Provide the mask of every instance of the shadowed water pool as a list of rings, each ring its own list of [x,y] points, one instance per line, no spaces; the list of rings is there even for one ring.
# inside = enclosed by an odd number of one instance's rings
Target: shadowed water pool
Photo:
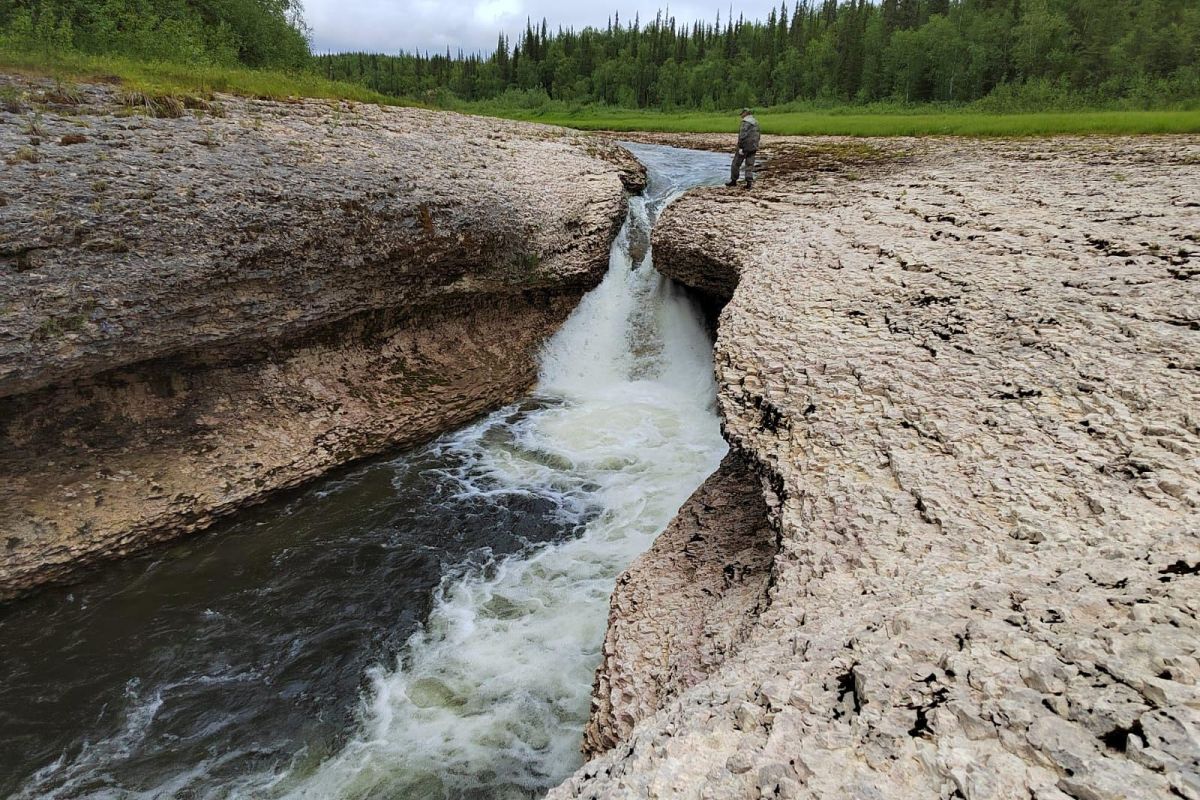
[[[688,298],[630,254],[666,201],[683,187],[722,180],[725,157],[657,147],[630,146],[651,170],[647,197],[632,199],[629,219],[614,245],[609,273],[545,348],[536,395],[416,451],[356,468],[220,525],[218,531],[107,568],[75,586],[0,609],[0,795],[28,798],[227,797],[495,798],[536,796],[579,766],[578,750],[614,578],[649,543],[725,453],[712,403],[711,352],[699,312]]]

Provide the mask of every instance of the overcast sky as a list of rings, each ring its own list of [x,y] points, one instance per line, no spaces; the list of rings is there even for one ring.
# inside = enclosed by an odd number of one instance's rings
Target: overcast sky
[[[545,16],[552,31],[558,27],[603,27],[614,12],[619,12],[622,20],[632,22],[636,11],[643,21],[653,18],[657,9],[666,9],[666,4],[633,0],[465,0],[445,2],[433,0],[304,0],[305,17],[313,32],[313,47],[316,52],[360,50],[387,53],[403,50],[456,51],[491,51],[501,30],[513,37],[524,29],[527,16],[537,24]],[[698,19],[714,21],[719,8],[723,20],[730,6],[729,0],[690,0],[670,3],[670,11],[680,24]],[[733,4],[734,16],[741,12],[749,19],[766,17],[772,7],[778,7],[778,0],[747,0]]]

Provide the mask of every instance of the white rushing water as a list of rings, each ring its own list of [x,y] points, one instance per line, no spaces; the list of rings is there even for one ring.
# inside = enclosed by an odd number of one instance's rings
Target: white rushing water
[[[312,771],[296,770],[277,776],[273,793],[296,798],[528,797],[566,777],[580,762],[579,748],[607,619],[607,603],[617,575],[654,540],[694,489],[715,469],[726,449],[715,412],[710,342],[697,305],[654,270],[649,252],[641,265],[631,262],[630,235],[647,231],[661,206],[686,185],[720,180],[725,159],[662,148],[638,148],[652,168],[649,198],[631,198],[629,216],[613,247],[608,274],[599,287],[587,295],[543,353],[537,396],[544,402],[529,414],[507,409],[443,441],[442,446],[464,452],[467,467],[451,477],[462,492],[521,493],[552,499],[559,513],[580,523],[579,536],[497,561],[486,558],[444,580],[426,626],[411,639],[398,663],[377,666],[361,709],[361,730],[341,751]]]

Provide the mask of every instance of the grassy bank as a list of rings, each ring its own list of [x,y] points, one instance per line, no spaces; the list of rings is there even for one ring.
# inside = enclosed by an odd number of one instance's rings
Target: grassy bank
[[[115,56],[93,56],[74,54],[0,53],[0,71],[50,77],[66,82],[96,82],[119,83],[132,90],[152,94],[203,94],[217,92],[266,99],[285,99],[295,97],[347,100],[385,105],[414,105],[401,99],[388,97],[353,83],[326,80],[314,74],[301,71],[290,73],[241,67],[195,65],[155,61],[143,61]]]
[[[868,137],[942,135],[979,136],[1035,136],[1065,134],[1145,134],[1200,133],[1200,110],[1051,112],[1007,114],[937,108],[906,110],[846,108],[837,109],[758,111],[758,116],[765,133],[793,135],[842,135]],[[189,65],[106,56],[0,53],[0,71],[49,76],[67,82],[118,82],[132,90],[154,95],[224,93],[268,99],[299,97],[348,100],[385,105],[420,105],[410,100],[386,96],[354,83],[328,80],[306,71],[283,72],[236,67]],[[736,128],[737,113],[659,112],[590,107],[577,110],[513,108],[479,104],[457,106],[454,110],[590,130],[726,133]]]
[[[931,113],[898,113],[876,114],[784,111],[778,114],[764,108],[756,114],[765,133],[787,135],[840,135],[870,137],[943,135],[1012,137],[1072,134],[1145,134],[1200,133],[1200,111],[1117,111],[1056,113],[990,114],[967,111]],[[489,109],[487,114],[588,130],[639,131],[705,133],[728,132],[736,128],[738,116],[733,112],[719,114],[631,112],[586,110],[575,114],[559,113],[536,113]]]

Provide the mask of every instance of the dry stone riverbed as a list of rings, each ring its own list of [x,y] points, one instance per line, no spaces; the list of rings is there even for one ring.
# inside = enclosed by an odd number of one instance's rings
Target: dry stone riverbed
[[[704,188],[673,204],[654,230],[656,260],[661,271],[724,302],[714,354],[723,431],[737,455],[688,503],[671,529],[618,583],[588,745],[597,753],[553,798],[1037,798],[1041,800],[1200,797],[1200,189],[1200,139],[1193,137],[1121,139],[853,141],[765,139],[765,169],[755,192]],[[748,468],[762,481],[764,503],[756,513],[736,486]],[[746,534],[765,525],[773,534],[769,576],[761,575],[761,542]],[[719,137],[687,137],[690,146],[726,147]]]

